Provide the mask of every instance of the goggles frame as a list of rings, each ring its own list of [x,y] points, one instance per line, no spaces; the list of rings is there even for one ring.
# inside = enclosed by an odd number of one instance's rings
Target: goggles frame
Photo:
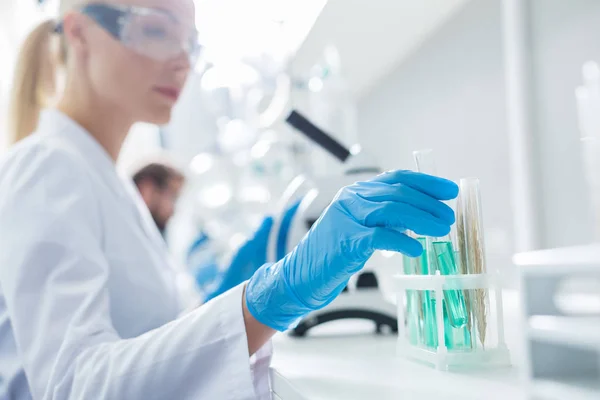
[[[181,23],[175,16],[167,11],[159,9],[137,6],[129,6],[113,4],[97,3],[90,3],[77,9],[77,11],[89,17],[114,38],[126,46],[139,53],[160,61],[166,60],[146,54],[137,51],[129,45],[124,33],[134,17],[143,17],[156,15],[160,15],[169,19],[175,24]],[[187,43],[183,41],[179,43],[181,50],[187,52],[191,65],[195,65],[200,53],[201,46],[197,39],[199,35],[195,28]],[[59,21],[55,29],[56,33],[60,34],[64,33],[63,21]]]

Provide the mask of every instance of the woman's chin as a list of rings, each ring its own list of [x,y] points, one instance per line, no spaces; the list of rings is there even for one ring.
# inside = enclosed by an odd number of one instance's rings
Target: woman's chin
[[[172,107],[166,107],[155,107],[152,111],[148,112],[142,122],[158,125],[165,125],[169,123],[171,119],[172,115]]]

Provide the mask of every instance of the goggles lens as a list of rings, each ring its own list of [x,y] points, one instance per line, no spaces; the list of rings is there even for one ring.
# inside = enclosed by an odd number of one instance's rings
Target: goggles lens
[[[196,31],[187,29],[182,25],[173,20],[168,14],[159,12],[143,14],[131,14],[124,23],[121,32],[120,40],[127,46],[138,53],[160,61],[164,61],[172,59],[178,56],[183,51],[187,53],[193,64],[197,59],[199,46],[198,41],[198,36]]]
[[[197,29],[182,24],[169,12],[156,9],[141,7],[132,7],[104,4],[88,4],[80,9],[80,12],[88,16],[116,39],[135,52],[142,55],[158,61],[166,61],[178,57],[182,51],[188,54],[192,67],[196,64],[200,51]],[[56,31],[62,34],[62,22],[57,27]]]

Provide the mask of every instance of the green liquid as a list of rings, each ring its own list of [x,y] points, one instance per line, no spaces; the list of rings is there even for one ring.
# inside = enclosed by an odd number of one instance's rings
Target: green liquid
[[[455,328],[462,328],[467,324],[468,320],[466,305],[464,297],[460,290],[445,290],[444,296],[448,313],[448,318],[451,326]],[[455,260],[453,247],[451,241],[441,241],[439,242],[433,242],[433,248],[437,258],[439,271],[443,275],[458,275],[458,268]]]
[[[438,346],[437,335],[437,328],[435,310],[435,294],[431,291],[427,291],[407,290],[407,325],[409,342],[414,345],[419,345],[434,348]],[[426,249],[426,238],[418,238],[424,248],[424,252],[420,257],[412,258],[404,256],[404,273],[410,275],[430,275],[428,259],[428,253]]]
[[[471,339],[469,331],[466,325],[457,329],[450,324],[450,320],[448,316],[447,307],[444,307],[444,319],[445,339],[445,343],[448,349],[453,350],[465,350],[471,348]]]
[[[413,290],[407,290],[406,295],[406,319],[409,342],[413,345],[418,345],[421,343],[422,321],[420,314],[420,292]],[[403,256],[403,267],[405,275],[416,275],[416,259],[407,256]]]
[[[436,317],[436,299],[434,291],[426,291],[408,290],[407,295],[407,310],[406,315],[407,321],[408,339],[411,344],[422,346],[434,349],[438,347],[438,333]],[[431,243],[427,249],[427,238],[418,238],[424,249],[424,253],[417,258],[404,257],[404,273],[411,275],[427,275],[434,274],[438,269],[442,275],[450,275],[459,273],[458,267],[453,249],[452,243],[448,241],[439,241]],[[467,326],[467,311],[464,296],[460,290],[444,290],[443,311],[445,336],[444,340],[447,348],[452,350],[469,349],[471,340]],[[430,262],[430,256],[435,256]]]
[[[438,346],[438,338],[435,301],[435,292],[431,291],[421,291],[422,298],[421,301],[423,312],[422,320],[423,320],[422,330],[423,345],[428,347],[435,348]],[[424,252],[420,257],[416,259],[417,273],[424,275],[431,275],[435,274],[435,271],[430,263],[429,257],[431,256],[430,250],[427,245],[428,240],[424,237],[420,237],[418,240],[424,248]]]

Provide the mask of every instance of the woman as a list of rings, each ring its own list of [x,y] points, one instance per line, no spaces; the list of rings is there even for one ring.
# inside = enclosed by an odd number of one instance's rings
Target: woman
[[[181,318],[174,277],[161,237],[134,189],[120,180],[113,166],[129,128],[137,121],[167,124],[197,51],[192,0],[116,0],[104,2],[63,2],[60,23],[43,23],[24,45],[17,78],[12,127],[16,137],[26,137],[36,124],[39,105],[55,107],[43,111],[36,132],[13,147],[0,163],[0,398],[19,399],[251,399],[268,397],[268,342],[275,332],[289,328],[307,313],[327,305],[342,291],[350,276],[360,270],[376,249],[398,251],[416,257],[422,250],[418,242],[401,233],[408,229],[423,235],[442,236],[448,233],[455,216],[441,201],[457,196],[457,186],[446,180],[398,170],[342,190],[299,246],[279,263],[263,266],[249,280]],[[58,60],[64,81],[60,99],[53,99],[55,72],[51,65]]]

